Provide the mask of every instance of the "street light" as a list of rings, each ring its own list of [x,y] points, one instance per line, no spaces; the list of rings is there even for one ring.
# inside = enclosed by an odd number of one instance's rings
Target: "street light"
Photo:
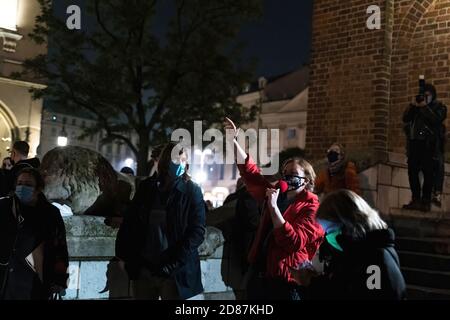
[[[200,184],[204,183],[207,179],[207,173],[203,171],[198,171],[194,176],[194,181]]]
[[[68,142],[68,135],[66,131],[65,130],[65,119],[63,119],[63,126],[61,131],[57,139],[57,145],[61,147],[63,147],[67,146]]]
[[[127,158],[124,162],[125,166],[129,167],[133,167],[134,164],[134,160],[131,158]]]
[[[9,0],[7,1],[0,1],[0,28],[3,28],[9,30],[16,31],[17,29],[17,18],[18,0]]]
[[[199,171],[195,174],[194,175],[194,181],[200,184],[204,183],[207,180],[208,176],[206,172],[204,170],[204,162],[205,156],[210,155],[212,155],[212,151],[210,149],[206,149],[202,151],[200,149],[196,149],[194,152],[195,155],[200,156],[200,171]]]

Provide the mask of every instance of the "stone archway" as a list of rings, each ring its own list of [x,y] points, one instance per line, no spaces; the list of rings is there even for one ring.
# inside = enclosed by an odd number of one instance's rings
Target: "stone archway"
[[[421,37],[425,34],[432,34],[432,38],[434,37],[433,30],[439,28],[439,22],[437,19],[439,7],[443,3],[450,3],[450,0],[439,1],[433,0],[416,1],[405,0],[394,2],[394,22],[392,50],[391,89],[389,130],[389,150],[402,153],[404,152],[405,139],[399,139],[399,137],[404,137],[402,119],[403,112],[414,95],[417,94],[417,81],[419,74],[426,74],[427,64],[432,64],[436,62],[433,51],[428,52],[417,46],[417,36]],[[415,60],[418,54],[422,54],[423,64],[419,63]],[[446,35],[450,36],[450,30]]]
[[[12,142],[19,138],[18,123],[15,117],[6,105],[0,100],[0,160],[9,155],[9,149]]]

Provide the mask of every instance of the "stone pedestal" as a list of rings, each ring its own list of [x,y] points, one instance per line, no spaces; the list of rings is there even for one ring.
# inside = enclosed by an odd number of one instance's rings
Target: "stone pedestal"
[[[115,244],[117,229],[113,229],[105,225],[103,217],[82,216],[73,216],[64,218],[66,230],[70,264],[69,269],[70,276],[68,289],[64,299],[69,300],[102,299],[130,299],[129,281],[127,275],[120,266],[118,262],[111,261],[115,254]],[[224,283],[222,274],[227,267],[229,260],[224,254],[224,238],[221,231],[214,227],[207,227],[205,240],[199,248],[199,252],[201,259],[202,282],[205,289],[204,293],[194,298],[198,300],[221,299],[233,299],[234,295],[232,289]]]
[[[396,153],[388,153],[388,161],[373,165],[359,174],[362,192],[365,199],[383,215],[395,215],[402,206],[411,200],[411,193],[408,178],[406,156]],[[442,208],[432,207],[432,211],[439,212],[446,215],[450,210],[450,165],[446,163],[445,172],[444,188],[442,198]]]

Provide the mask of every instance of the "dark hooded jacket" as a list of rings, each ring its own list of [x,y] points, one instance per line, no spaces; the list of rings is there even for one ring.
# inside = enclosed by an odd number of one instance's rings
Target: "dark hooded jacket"
[[[325,240],[320,248],[320,257],[325,263],[324,275],[312,279],[311,283],[306,290],[306,298],[313,300],[317,299],[342,300],[404,300],[406,296],[406,288],[404,279],[400,269],[399,259],[394,247],[395,238],[394,233],[391,229],[377,230],[367,233],[364,238],[354,239],[341,234],[336,237],[337,242],[344,251],[338,251]],[[375,277],[379,276],[379,287],[371,288],[368,284],[376,284]]]
[[[408,108],[404,113],[403,118],[404,128],[408,143],[413,140],[425,141],[430,148],[437,152],[441,149],[440,144],[443,139],[442,135],[443,129],[442,131],[443,122],[447,116],[447,107],[437,99],[436,89],[432,85],[428,84],[424,90],[432,92],[433,99],[431,103],[424,107],[418,107],[412,104]]]
[[[24,206],[14,197],[0,198],[0,300],[23,300],[48,299],[50,295],[50,287],[55,286],[66,288],[67,279],[68,255],[64,223],[57,208],[50,204],[45,197],[41,194],[35,207]]]

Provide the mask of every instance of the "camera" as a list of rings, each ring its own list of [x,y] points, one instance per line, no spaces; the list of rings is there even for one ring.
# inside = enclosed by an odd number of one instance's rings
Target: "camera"
[[[421,102],[425,101],[425,77],[424,75],[420,75],[419,78],[419,93],[416,97],[416,101],[417,103],[421,103]]]

